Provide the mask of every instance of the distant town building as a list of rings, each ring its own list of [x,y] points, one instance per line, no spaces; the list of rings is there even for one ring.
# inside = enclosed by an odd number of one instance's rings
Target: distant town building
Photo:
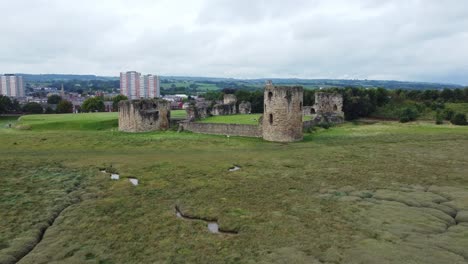
[[[120,72],[120,93],[126,96],[130,99],[151,98],[160,97],[160,81],[159,76],[148,74],[150,75],[141,75],[141,73],[134,71],[127,72]]]
[[[17,76],[14,74],[3,74],[5,75],[0,75],[0,94],[3,95],[11,97],[24,97],[25,95],[25,85],[23,81],[23,77],[21,76]]]

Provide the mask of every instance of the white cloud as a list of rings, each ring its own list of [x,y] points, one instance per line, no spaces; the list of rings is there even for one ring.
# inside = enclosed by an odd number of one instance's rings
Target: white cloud
[[[55,73],[89,73],[103,75],[117,75],[119,71],[131,70],[168,75],[210,76],[247,78],[266,77],[337,78],[367,78],[468,83],[468,3],[456,0],[439,1],[435,0],[293,0],[289,1],[271,0],[196,0],[192,1],[148,0],[83,0],[79,1],[63,0],[0,0],[3,11],[0,20],[0,29],[2,36],[0,43],[0,72]]]

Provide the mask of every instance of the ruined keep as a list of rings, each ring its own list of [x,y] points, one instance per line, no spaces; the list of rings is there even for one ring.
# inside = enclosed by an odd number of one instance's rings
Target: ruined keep
[[[215,116],[220,115],[230,115],[237,114],[237,106],[236,108],[237,101],[237,97],[233,94],[224,94],[223,103],[218,104],[214,105],[212,109],[211,114]]]
[[[268,141],[283,142],[291,142],[303,140],[303,88],[299,86],[291,87],[279,86],[275,86],[270,82],[268,82],[265,88],[264,95],[264,112],[262,124],[263,138]]]
[[[342,95],[337,93],[332,93],[318,92],[316,93],[315,94],[315,103],[312,110],[316,113],[319,114],[335,113],[336,114],[343,114],[342,110],[343,106],[343,99]]]
[[[314,106],[310,110],[312,115],[315,115],[313,119],[315,123],[320,123],[322,122],[339,124],[344,122],[344,112],[342,111],[343,105],[343,98],[341,94],[335,93],[329,93],[319,92],[315,94],[315,102]]]
[[[160,99],[143,99],[141,100],[128,100],[119,102],[119,131],[130,132],[143,132],[161,130],[165,130],[169,128],[170,124],[170,102]]]

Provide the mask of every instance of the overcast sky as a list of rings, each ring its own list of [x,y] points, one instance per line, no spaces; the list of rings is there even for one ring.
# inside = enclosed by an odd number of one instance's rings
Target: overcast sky
[[[0,22],[0,72],[94,74],[98,75],[117,76],[120,71],[135,70],[145,73],[168,75],[248,78],[275,77],[414,80],[468,84],[468,1],[462,0],[230,0],[0,0],[1,11]]]

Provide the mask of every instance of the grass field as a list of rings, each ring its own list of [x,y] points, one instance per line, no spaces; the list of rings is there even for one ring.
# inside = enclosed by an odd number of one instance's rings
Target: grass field
[[[184,132],[161,132],[132,134],[116,132],[116,117],[110,114],[24,116],[14,125],[29,126],[27,130],[6,128],[11,119],[0,119],[0,263],[412,263],[465,263],[468,258],[468,226],[464,221],[455,222],[454,218],[468,210],[468,128],[419,122],[407,124],[392,122],[367,124],[351,123],[306,135],[303,142],[287,144],[265,142],[260,139],[203,135]],[[175,209],[176,204],[186,214],[196,217],[216,219],[222,229],[233,230],[238,234],[211,234],[204,221],[177,219]],[[109,174],[100,172],[101,167],[120,174],[120,180],[112,181]],[[128,177],[137,177],[140,184],[135,187],[128,182]],[[234,173],[227,170],[236,164],[242,168]]]

